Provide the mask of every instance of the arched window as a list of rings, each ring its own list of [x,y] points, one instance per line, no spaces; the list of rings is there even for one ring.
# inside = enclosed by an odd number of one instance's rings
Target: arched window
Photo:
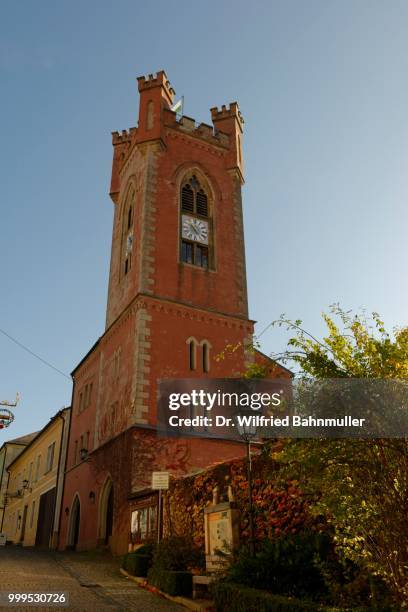
[[[210,251],[212,243],[212,231],[210,213],[208,189],[198,180],[195,174],[186,177],[182,184],[180,197],[181,203],[180,207],[181,237],[181,261],[190,264],[198,266],[206,269],[210,267]]]
[[[128,191],[123,211],[122,224],[122,245],[121,268],[121,278],[124,278],[130,271],[132,264],[133,240],[134,203],[135,195],[135,191],[133,185],[131,185]]]
[[[188,349],[188,357],[189,369],[192,371],[196,370],[197,365],[196,362],[196,350],[197,344],[198,344],[196,339],[192,337],[189,337],[186,342]]]
[[[200,342],[201,346],[202,368],[202,369],[204,373],[208,373],[210,369],[210,350],[211,346],[209,342],[206,340],[204,340]]]

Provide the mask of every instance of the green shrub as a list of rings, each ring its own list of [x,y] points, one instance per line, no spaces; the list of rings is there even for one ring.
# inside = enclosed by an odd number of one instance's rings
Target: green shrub
[[[325,610],[325,608],[317,606],[315,602],[309,602],[270,593],[256,589],[226,582],[216,582],[211,587],[211,591],[213,595],[215,606],[217,612],[293,612]]]
[[[133,552],[139,555],[148,555],[151,559],[153,556],[154,551],[155,547],[155,543],[149,542],[140,546],[136,549]]]
[[[150,569],[148,573],[148,577],[149,583],[168,594],[174,596],[178,595],[190,597],[192,593],[192,573],[185,571],[179,571],[167,570],[156,566]]]
[[[166,570],[185,571],[193,567],[204,567],[205,561],[203,552],[195,546],[190,538],[179,536],[175,536],[162,540],[155,548],[153,558],[152,567],[159,568]]]
[[[393,609],[389,592],[383,582],[355,564],[339,559],[328,534],[316,534],[309,531],[293,535],[285,535],[273,541],[264,542],[254,557],[250,556],[248,550],[243,548],[234,562],[226,571],[225,578],[227,582],[267,591],[276,594],[309,600],[315,600],[319,603],[324,602],[338,606],[343,610],[371,609],[386,612]]]
[[[338,605],[348,609],[356,610],[358,605],[364,609],[377,610],[383,612],[389,612],[396,609],[393,603],[391,594],[387,586],[381,578],[382,577],[374,576],[365,568],[359,567],[349,560],[345,559],[329,558],[321,563],[320,567],[328,589],[329,599]]]
[[[132,575],[140,577],[146,577],[149,568],[151,564],[151,557],[148,555],[139,554],[136,552],[126,554],[124,561],[123,566],[126,571]]]
[[[325,581],[317,561],[328,556],[331,547],[329,538],[325,535],[305,532],[294,535],[285,535],[271,542],[265,542],[255,556],[250,556],[248,550],[244,548],[240,552],[236,560],[227,571],[226,577],[228,581],[254,588],[267,590],[277,594],[282,594],[296,597],[319,596],[327,592]]]

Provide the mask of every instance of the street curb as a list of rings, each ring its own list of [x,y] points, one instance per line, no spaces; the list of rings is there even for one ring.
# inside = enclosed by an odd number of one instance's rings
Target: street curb
[[[165,598],[173,602],[183,606],[195,612],[207,612],[212,609],[214,609],[214,605],[212,601],[208,600],[204,602],[196,601],[183,597],[179,596],[172,596],[157,589],[155,589],[155,592]],[[120,568],[120,572],[125,576],[134,582],[139,586],[143,586],[147,583],[146,578],[139,577],[133,576],[126,571],[122,568]]]

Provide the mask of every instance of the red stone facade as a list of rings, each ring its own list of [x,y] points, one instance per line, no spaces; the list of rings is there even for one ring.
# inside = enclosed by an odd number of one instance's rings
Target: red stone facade
[[[241,193],[243,174],[241,147],[243,120],[236,103],[221,109],[211,109],[212,125],[199,124],[187,117],[179,117],[171,109],[174,93],[163,70],[156,75],[138,79],[140,96],[138,128],[113,134],[113,163],[110,195],[114,205],[114,215],[108,300],[105,332],[73,372],[73,404],[60,533],[60,547],[90,548],[106,543],[117,553],[128,551],[132,509],[154,506],[155,498],[149,488],[151,472],[156,469],[168,470],[177,477],[214,463],[243,455],[242,445],[236,443],[205,440],[160,440],[155,435],[157,382],[161,378],[233,377],[239,375],[254,356],[244,351],[253,334],[253,322],[248,319]],[[205,214],[200,217],[195,209],[182,209],[182,189],[190,186],[205,197]],[[185,240],[185,224],[200,220],[198,239]],[[144,512],[142,520],[150,521],[148,529],[153,530],[154,512]],[[239,348],[222,359],[216,359],[229,345]]]

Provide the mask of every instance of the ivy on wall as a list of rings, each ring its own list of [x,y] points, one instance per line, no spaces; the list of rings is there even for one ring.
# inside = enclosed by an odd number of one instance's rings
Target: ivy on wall
[[[240,511],[241,531],[241,539],[244,543],[249,538],[248,489],[246,460],[239,459],[218,464],[200,473],[180,479],[172,479],[169,491],[165,496],[163,521],[165,535],[186,535],[191,537],[197,546],[204,546],[204,509],[212,504],[212,491],[217,485],[220,492],[220,501],[228,501],[228,487],[230,486],[237,506]],[[270,458],[261,454],[252,457],[253,491],[253,504],[256,540],[272,539],[283,533],[296,533],[301,530],[310,528],[320,530],[319,521],[310,515],[307,501],[292,480],[284,486],[276,484],[274,476],[277,467]]]

